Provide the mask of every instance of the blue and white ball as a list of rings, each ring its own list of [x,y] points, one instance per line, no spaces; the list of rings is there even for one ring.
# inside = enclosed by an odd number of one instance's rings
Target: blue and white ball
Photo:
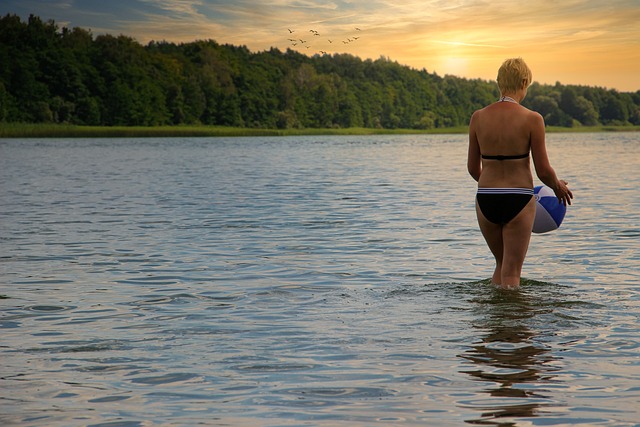
[[[544,185],[534,187],[534,196],[536,200],[536,212],[533,227],[533,233],[544,233],[555,230],[561,225],[566,213],[566,206],[560,202],[551,188]]]

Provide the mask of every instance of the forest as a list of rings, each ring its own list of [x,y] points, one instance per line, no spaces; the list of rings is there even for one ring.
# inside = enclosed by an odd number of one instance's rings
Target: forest
[[[410,68],[385,57],[372,60],[345,54],[307,56],[289,49],[284,52],[276,48],[252,53],[247,47],[221,44],[211,39],[177,44],[164,41],[153,41],[144,46],[126,35],[94,35],[87,29],[62,27],[33,15],[24,22],[16,15],[0,17],[0,123],[55,123],[98,126],[157,126],[191,124],[280,129],[301,128],[336,128],[433,129],[467,125],[473,111],[495,101],[499,95],[495,82],[478,79],[468,79]],[[569,127],[607,125],[640,125],[640,90],[632,93],[603,88],[564,84],[544,85],[533,82],[522,105],[542,113],[547,125]]]

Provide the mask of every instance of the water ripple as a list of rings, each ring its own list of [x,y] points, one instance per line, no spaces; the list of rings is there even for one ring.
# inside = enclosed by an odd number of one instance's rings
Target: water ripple
[[[521,291],[508,293],[490,286],[492,259],[477,228],[473,207],[474,187],[460,161],[467,155],[464,135],[419,136],[61,140],[0,140],[0,243],[0,306],[3,425],[39,426],[250,425],[440,425],[637,425],[640,294],[637,243],[640,206],[636,168],[640,150],[636,135],[550,134],[549,151],[555,165],[572,184],[576,198],[558,232],[532,236]]]

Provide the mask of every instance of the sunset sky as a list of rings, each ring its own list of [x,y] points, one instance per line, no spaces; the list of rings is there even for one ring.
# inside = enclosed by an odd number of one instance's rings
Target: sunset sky
[[[640,0],[542,0],[517,2],[502,0],[337,0],[329,1],[306,0],[1,0],[0,15],[16,14],[25,19],[32,13],[46,20],[52,19],[60,26],[89,28],[95,36],[106,33],[128,35],[145,44],[150,41],[190,42],[199,39],[213,39],[222,44],[245,45],[254,52],[276,47],[282,50],[289,48],[311,55],[321,53],[348,53],[365,59],[387,57],[402,64],[442,75],[449,74],[470,78],[495,79],[497,68],[506,57],[522,56],[532,69],[535,82],[546,83],[579,84],[628,91],[640,90]]]

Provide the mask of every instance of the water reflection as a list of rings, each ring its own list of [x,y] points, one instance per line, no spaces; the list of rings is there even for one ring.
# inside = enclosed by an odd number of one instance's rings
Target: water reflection
[[[535,301],[535,298],[522,292],[504,291],[493,289],[482,299],[477,301],[478,316],[472,326],[483,333],[479,341],[468,348],[460,357],[473,364],[466,363],[461,371],[487,386],[473,398],[459,402],[461,406],[481,411],[481,418],[466,420],[469,424],[484,425],[513,426],[517,419],[540,417],[543,412],[547,415],[554,403],[547,389],[551,383],[558,383],[554,378],[559,368],[553,364],[558,358],[551,353],[551,348],[544,343],[544,334],[532,327],[536,316],[549,311],[549,306]]]

